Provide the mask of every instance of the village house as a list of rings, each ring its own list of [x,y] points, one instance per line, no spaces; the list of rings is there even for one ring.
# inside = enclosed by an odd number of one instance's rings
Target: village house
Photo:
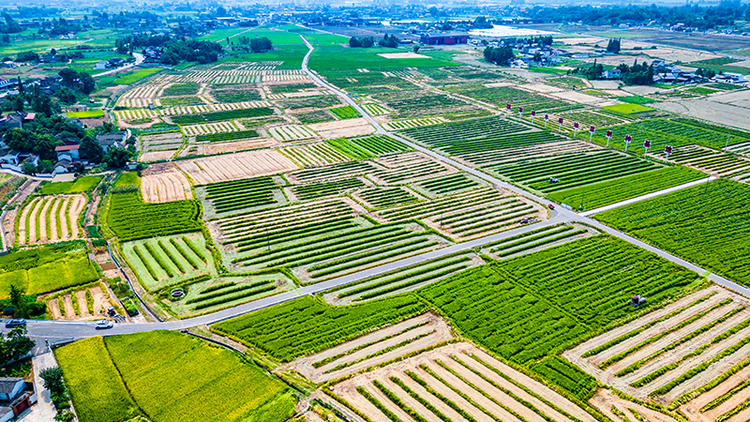
[[[16,417],[37,402],[37,397],[34,388],[33,383],[26,383],[21,377],[2,377],[0,380],[0,422],[9,421]]]

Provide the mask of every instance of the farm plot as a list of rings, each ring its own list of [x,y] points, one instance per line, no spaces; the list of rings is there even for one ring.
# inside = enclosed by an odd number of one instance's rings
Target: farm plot
[[[131,123],[136,122],[146,122],[152,121],[158,117],[158,113],[154,110],[146,109],[128,109],[124,110],[115,110],[114,113],[118,121]]]
[[[271,268],[283,266],[288,268],[304,282],[316,282],[333,276],[360,270],[446,246],[449,242],[417,224],[408,222],[395,224],[362,227],[365,223],[350,218],[328,219],[321,223],[288,229],[277,230],[267,235],[269,240],[264,243],[265,233],[248,238],[238,244],[250,254],[234,260],[251,269]],[[291,237],[295,242],[287,242]],[[269,245],[271,239],[275,245]],[[317,234],[312,230],[317,228]]]
[[[496,106],[504,107],[507,103],[511,103],[515,106],[522,106],[527,109],[540,111],[552,109],[568,105],[568,102],[557,99],[553,99],[540,94],[533,93],[508,86],[496,87],[488,88],[482,85],[471,85],[469,86],[460,86],[456,88],[449,88],[449,90],[479,101]]]
[[[655,246],[663,249],[745,285],[750,284],[750,268],[748,264],[745,232],[750,224],[750,211],[735,204],[746,204],[750,199],[750,186],[730,180],[720,179],[701,186],[692,187],[641,202],[598,214],[596,218],[603,222],[644,240]]]
[[[465,154],[508,148],[537,145],[558,141],[563,138],[549,132],[533,131],[527,126],[498,117],[490,117],[409,129],[404,130],[403,133],[426,146],[437,150],[448,155],[456,155],[461,156]]]
[[[145,203],[142,199],[139,191],[112,193],[107,212],[106,224],[121,241],[126,241],[200,230],[202,225],[199,220],[200,214],[200,203],[196,200],[173,201],[165,203]]]
[[[306,296],[212,325],[211,330],[231,337],[281,362],[289,362],[299,357],[317,353],[361,336],[379,327],[383,327],[426,312],[426,305],[415,297],[408,295],[402,295],[345,307],[333,307],[311,296]]]
[[[38,196],[33,199],[19,212],[16,237],[19,245],[24,245],[53,242],[75,239],[80,237],[78,220],[88,201],[84,195],[57,195],[55,196]]]
[[[505,259],[514,257],[524,254],[535,252],[545,248],[561,245],[561,244],[582,238],[598,234],[599,232],[586,226],[575,224],[560,224],[554,225],[546,226],[514,236],[509,237],[497,242],[487,244],[482,247],[483,251],[494,258],[499,259]]]
[[[295,399],[290,389],[277,379],[266,374],[254,364],[223,348],[210,345],[201,340],[182,333],[161,330],[147,333],[104,337],[94,337],[70,344],[55,350],[55,354],[69,387],[78,418],[83,422],[109,422],[122,419],[123,415],[148,415],[148,419],[157,422],[181,421],[187,413],[205,422],[284,420],[294,415]]]
[[[147,152],[167,150],[176,150],[183,144],[183,136],[181,132],[177,131],[172,132],[169,132],[153,134],[143,134],[140,139],[141,149],[143,152]]]
[[[436,196],[472,188],[479,186],[479,183],[461,173],[457,173],[448,176],[427,180],[420,183],[418,187],[427,192],[432,196]]]
[[[295,370],[312,381],[318,383],[342,377],[406,354],[417,351],[438,343],[449,340],[453,337],[450,327],[440,318],[433,314],[427,313],[381,329],[352,341],[311,356],[307,356],[278,367],[275,371]]]
[[[376,131],[374,127],[364,118],[358,117],[340,120],[329,122],[317,123],[309,125],[308,128],[316,132],[322,137],[326,139],[361,136],[368,135]]]
[[[443,94],[408,91],[395,92],[390,90],[388,93],[374,95],[375,98],[384,104],[390,109],[397,111],[391,114],[398,119],[405,119],[414,118],[459,115],[463,113],[471,113],[481,109],[474,105],[458,99]]]
[[[269,128],[267,131],[272,137],[282,142],[296,141],[318,137],[318,134],[305,126],[299,125],[283,125]]]
[[[653,410],[653,409],[644,405],[627,400],[606,389],[601,389],[588,401],[594,406],[603,414],[613,421],[623,420],[624,421],[630,420],[660,422],[678,422],[679,419],[670,416],[662,412]],[[700,420],[691,418],[690,420],[698,422]]]
[[[336,117],[342,120],[347,119],[358,118],[362,116],[351,106],[343,106],[341,107],[337,107],[327,110]]]
[[[155,174],[142,177],[141,182],[141,192],[145,202],[155,203],[160,202],[167,202],[181,200],[192,199],[192,190],[189,182],[183,173],[175,171],[165,173]]]
[[[7,300],[11,284],[22,288],[26,295],[37,295],[90,283],[100,278],[95,262],[88,260],[88,251],[83,241],[72,241],[50,245],[16,251],[0,257],[0,298]]]
[[[243,102],[229,103],[207,104],[167,107],[160,110],[161,114],[165,116],[173,116],[186,115],[201,114],[219,112],[232,112],[241,113],[241,110],[248,109],[263,109],[262,114],[268,114],[266,110],[271,108],[271,103],[267,101],[241,101]],[[235,118],[248,117],[253,117],[255,116],[236,115]],[[246,113],[253,114],[252,110]]]
[[[628,134],[632,135],[633,140],[628,150],[640,154],[644,153],[643,142],[646,138],[652,141],[651,151],[659,152],[663,151],[666,144],[675,147],[675,152],[679,152],[683,147],[696,144],[717,150],[723,149],[727,143],[729,134],[729,145],[743,144],[750,141],[750,133],[727,129],[687,119],[681,120],[675,119],[671,120],[659,119],[646,119],[642,123],[633,123],[601,129],[597,129],[597,133],[593,138],[595,142],[602,145],[606,143],[605,133],[607,129],[612,129],[614,136],[610,146],[620,150],[624,148],[623,138]],[[588,138],[588,134],[583,135],[579,133],[580,137]]]
[[[334,195],[339,195],[352,189],[360,188],[366,185],[358,178],[351,178],[328,182],[320,182],[294,186],[292,190],[296,198],[300,200],[309,200]]]
[[[593,209],[649,193],[690,182],[706,176],[707,175],[696,170],[680,166],[670,166],[622,177],[618,177],[605,181],[588,184],[575,188],[571,188],[550,193],[545,196],[556,202],[568,204],[580,210]]]
[[[301,167],[315,167],[328,165],[350,160],[349,157],[341,153],[332,147],[325,143],[316,143],[307,145],[288,147],[279,150],[288,157],[294,162]]]
[[[288,291],[296,287],[295,283],[286,275],[280,272],[269,272],[264,274],[246,275],[234,275],[230,274],[216,277],[201,277],[190,279],[179,285],[185,292],[185,296],[180,301],[173,301],[167,298],[161,300],[162,304],[169,308],[176,316],[185,317],[199,315],[212,312],[256,300],[285,291]],[[170,287],[162,288],[163,293],[169,292]]]
[[[120,306],[110,296],[108,291],[102,282],[91,286],[80,289],[71,289],[56,293],[44,299],[48,308],[50,317],[55,320],[87,320],[108,317],[107,311],[110,306]]]
[[[376,169],[370,162],[354,161],[350,161],[331,166],[309,169],[305,169],[290,173],[285,176],[293,183],[298,184],[334,180],[355,177]]]
[[[330,140],[325,142],[351,159],[365,159],[380,155],[398,154],[399,153],[411,151],[411,148],[402,143],[384,135],[348,139],[343,138]]]
[[[212,254],[207,250],[205,240],[200,233],[189,233],[189,234],[158,237],[124,243],[122,247],[122,252],[141,282],[148,291],[153,292],[165,287],[192,279],[208,279],[215,271]]]
[[[571,401],[530,376],[491,356],[484,351],[468,343],[463,342],[443,346],[372,371],[361,374],[333,386],[330,393],[377,422],[418,420],[423,421],[453,420],[484,421],[530,421],[593,422],[597,420]]]
[[[526,187],[546,194],[630,175],[637,174],[660,168],[661,167],[650,162],[612,151],[595,151],[593,152],[568,154],[549,158],[533,159],[528,159],[487,167],[491,172]]]
[[[116,105],[121,107],[138,108],[148,108],[150,104],[159,105],[157,95],[164,85],[170,82],[174,77],[174,75],[162,75],[146,83],[137,86],[120,96]]]
[[[750,361],[750,312],[748,299],[717,286],[713,286],[688,295],[664,308],[650,313],[630,323],[600,335],[564,353],[565,357],[604,383],[611,385],[635,397],[645,399],[650,398],[673,409],[687,402],[685,406],[697,421],[728,420],[745,409],[742,403],[750,398],[750,391],[743,388],[747,378],[743,376]]]
[[[456,172],[456,170],[441,163],[421,153],[415,152],[376,158],[374,161],[383,167],[369,171],[368,176],[379,184],[388,185],[402,184],[445,175]]]
[[[231,121],[225,121],[221,122],[184,126],[180,127],[186,135],[191,136],[220,133],[232,132],[240,130],[235,122]]]
[[[373,188],[361,190],[356,193],[356,197],[360,199],[364,202],[369,205],[369,208],[382,208],[416,202],[419,198],[412,193],[399,187],[392,188]]]
[[[395,270],[337,287],[326,292],[323,297],[327,302],[336,305],[347,304],[354,302],[373,299],[414,290],[429,284],[451,276],[471,267],[484,264],[483,260],[472,252],[461,252]]]
[[[472,153],[462,154],[459,159],[472,166],[482,167],[500,163],[525,159],[538,158],[583,152],[593,151],[599,149],[599,147],[583,141],[577,140],[561,140],[560,141],[547,143],[543,147],[535,146],[537,145],[502,148],[494,150],[482,151]]]
[[[178,166],[190,176],[196,185],[200,185],[218,182],[280,173],[299,168],[294,162],[276,150],[259,150],[238,153],[225,156],[207,157],[190,160],[179,161]]]
[[[460,240],[484,236],[516,227],[525,219],[541,219],[546,217],[546,212],[541,205],[532,202],[505,191],[498,191],[488,187],[481,187],[455,194],[445,195],[425,201],[388,208],[376,212],[376,216],[383,221],[403,221],[411,219],[418,219],[434,229]]]
[[[280,186],[272,175],[214,183],[197,188],[199,196],[208,201],[215,214],[237,211],[241,209],[272,205],[283,203],[285,199]]]
[[[388,130],[398,130],[411,128],[416,127],[426,126],[438,124],[446,122],[445,118],[438,117],[434,118],[409,119],[390,121],[383,124],[384,127]]]
[[[365,103],[361,105],[363,109],[364,109],[371,115],[380,115],[389,114],[391,111],[379,104],[375,103]]]
[[[731,154],[720,153],[710,149],[694,145],[690,145],[680,149],[680,150],[670,156],[670,159],[677,163],[699,169],[721,177],[728,177],[741,176],[750,171],[750,160]]]

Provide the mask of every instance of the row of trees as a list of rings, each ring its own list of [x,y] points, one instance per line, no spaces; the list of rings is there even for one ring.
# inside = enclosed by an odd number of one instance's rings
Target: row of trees
[[[605,51],[617,54],[620,52],[621,48],[621,39],[619,38],[608,39],[608,44]]]
[[[254,38],[249,38],[245,36],[241,36],[239,39],[239,43],[245,46],[249,46],[250,50],[254,53],[260,53],[269,51],[273,50],[273,45],[270,39],[266,37]]]

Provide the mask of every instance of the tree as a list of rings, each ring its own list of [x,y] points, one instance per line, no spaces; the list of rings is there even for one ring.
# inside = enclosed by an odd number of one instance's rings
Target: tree
[[[87,135],[81,140],[79,148],[79,154],[82,159],[86,159],[92,162],[97,163],[101,162],[104,156],[104,152],[102,147],[96,138],[90,135]]]
[[[92,75],[84,72],[79,72],[79,79],[81,83],[81,91],[85,94],[89,94],[93,92],[96,88],[96,83]]]
[[[379,45],[383,47],[393,48],[397,48],[399,43],[399,39],[393,35],[389,36],[388,34],[385,34],[383,39],[379,41]]]
[[[473,24],[473,27],[479,29],[486,29],[493,28],[493,26],[484,16],[480,16],[475,19],[475,20]]]
[[[514,58],[514,55],[511,47],[507,46],[503,47],[491,47],[489,46],[484,49],[484,56],[486,61],[502,66],[508,66],[508,61]]]
[[[131,158],[131,154],[128,150],[123,148],[111,147],[108,153],[104,156],[103,161],[108,167],[113,169],[120,168],[124,167]]]
[[[608,39],[608,44],[606,50],[607,51],[612,53],[617,54],[620,52],[621,46],[621,39],[619,38]]]
[[[39,60],[39,55],[36,53],[32,51],[25,51],[27,52],[22,52],[17,55],[15,61],[18,62],[38,62]]]
[[[533,57],[533,61],[537,62],[537,63],[542,61],[542,56],[540,52],[536,52]]]
[[[266,37],[262,37],[260,38],[255,38],[250,41],[250,47],[253,53],[267,52],[273,50],[272,41]]]
[[[418,53],[419,49],[420,51],[420,46],[419,44],[415,44],[413,47],[413,51],[414,53]]]
[[[27,318],[28,316],[26,309],[26,302],[23,297],[24,290],[21,288],[11,283],[9,294],[10,298],[10,302],[15,309],[14,316],[18,318]]]
[[[9,363],[20,359],[29,354],[36,343],[27,336],[26,327],[22,326],[14,328],[4,336],[0,337],[0,366],[5,366]]]
[[[355,37],[351,37],[349,41],[349,44],[351,48],[361,47],[361,44],[359,40]]]

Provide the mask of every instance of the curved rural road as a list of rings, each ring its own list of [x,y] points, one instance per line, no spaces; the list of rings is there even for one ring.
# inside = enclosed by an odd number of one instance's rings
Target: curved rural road
[[[29,335],[37,340],[37,352],[43,352],[44,338],[51,342],[89,337],[96,335],[108,335],[127,334],[161,329],[172,330],[181,330],[205,324],[211,324],[253,311],[288,301],[298,297],[315,294],[334,287],[458,252],[472,249],[545,226],[566,222],[578,222],[590,225],[600,230],[658,255],[676,264],[700,274],[708,274],[709,279],[743,295],[750,296],[750,289],[717,275],[689,262],[585,216],[558,206],[551,213],[550,218],[545,221],[465,242],[382,265],[268,297],[203,316],[161,323],[145,323],[117,324],[114,328],[103,331],[96,331],[92,322],[40,321],[28,321]],[[329,84],[308,68],[308,61],[315,48],[301,35],[309,50],[302,62],[302,69],[317,83],[331,90],[353,107],[375,127],[378,134],[390,136],[442,162],[455,167],[500,187],[543,204],[550,203],[547,199],[540,197],[471,167],[465,165],[414,143],[384,129],[374,118],[346,93]],[[660,192],[644,195],[640,200],[649,198],[677,190],[670,188]],[[637,198],[621,203],[621,205],[636,202]],[[684,188],[695,184],[688,183]]]

